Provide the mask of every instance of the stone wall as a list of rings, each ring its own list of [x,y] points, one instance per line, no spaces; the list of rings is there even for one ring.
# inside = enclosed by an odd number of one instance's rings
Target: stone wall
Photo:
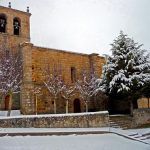
[[[138,102],[138,108],[150,108],[150,97],[149,99],[145,97],[141,97],[143,98],[138,99],[137,104]]]
[[[53,113],[54,111],[54,99],[52,95],[48,92],[46,87],[43,85],[44,75],[44,71],[47,66],[51,67],[49,68],[52,74],[53,73],[54,65],[56,68],[61,66],[62,73],[62,77],[65,82],[65,84],[73,86],[76,82],[72,82],[71,72],[71,68],[75,68],[75,72],[76,80],[81,79],[83,71],[85,70],[89,73],[92,66],[93,67],[98,77],[99,76],[100,77],[102,73],[102,66],[105,62],[105,61],[104,57],[101,57],[97,54],[91,54],[91,55],[79,53],[72,52],[61,50],[46,48],[33,46],[31,51],[30,49],[29,53],[30,52],[32,51],[32,66],[28,68],[32,70],[32,74],[29,75],[32,77],[32,81],[35,87],[37,86],[42,87],[41,94],[38,98],[38,113]],[[80,108],[81,112],[85,112],[85,104],[79,97],[79,93],[76,90],[74,96],[70,99],[69,104],[69,112],[74,112],[74,102],[75,98],[80,100]],[[57,113],[65,113],[65,101],[61,96],[57,101]],[[95,110],[95,107],[93,107],[89,103],[89,109],[94,110]],[[23,111],[24,114],[31,114],[31,112],[25,112]],[[27,73],[31,72],[27,70]]]
[[[135,128],[137,126],[139,126],[144,124],[148,124],[149,123],[150,125],[150,109],[135,109],[133,112],[133,119]]]
[[[108,111],[104,111],[100,112],[87,113],[69,114],[64,114],[58,115],[60,114],[54,115],[40,115],[36,116],[34,115],[22,116],[15,118],[16,117],[0,118],[0,127],[3,128],[28,128],[32,127],[39,128],[79,128],[98,127],[108,127],[109,125],[109,116]]]

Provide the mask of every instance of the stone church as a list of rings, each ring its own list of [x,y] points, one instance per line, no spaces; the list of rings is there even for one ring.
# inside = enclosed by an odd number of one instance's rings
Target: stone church
[[[78,53],[69,51],[61,50],[50,48],[38,47],[30,42],[30,18],[31,14],[28,7],[26,12],[14,9],[9,5],[9,7],[0,6],[0,43],[6,45],[7,49],[16,51],[17,49],[21,52],[23,60],[23,79],[21,91],[20,95],[13,98],[13,105],[12,109],[20,109],[23,114],[35,114],[35,98],[31,97],[32,92],[31,92],[33,88],[37,86],[42,88],[42,93],[38,97],[37,105],[37,109],[38,113],[54,113],[53,107],[54,103],[53,98],[49,94],[47,90],[43,87],[42,76],[42,71],[45,65],[48,64],[52,66],[55,64],[61,64],[63,67],[63,72],[62,72],[64,80],[71,85],[75,84],[74,83],[73,78],[74,75],[77,79],[80,79],[80,74],[84,67],[89,71],[92,65],[96,73],[100,78],[102,71],[102,66],[105,62],[105,59],[97,54],[93,53],[88,55],[89,54]],[[78,94],[75,94],[69,102],[69,112],[85,112],[85,105],[81,99]],[[56,102],[57,106],[57,113],[65,113],[65,103],[63,100]],[[8,98],[6,97],[4,101],[0,100],[0,110],[7,110],[8,104]],[[89,104],[89,110],[96,110],[97,104]]]

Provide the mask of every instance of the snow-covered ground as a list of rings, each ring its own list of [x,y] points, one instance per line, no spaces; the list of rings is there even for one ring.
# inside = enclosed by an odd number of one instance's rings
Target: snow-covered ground
[[[8,137],[10,136],[0,137],[0,150],[135,150],[150,150],[150,145],[145,144],[140,142],[131,140],[114,134],[104,134],[98,135],[92,134],[94,135],[79,135],[59,136],[24,136]]]
[[[12,110],[11,113],[10,117],[11,116],[20,116],[21,115],[20,110]],[[6,117],[7,116],[7,112],[9,111],[0,111],[0,117]]]
[[[134,150],[132,149],[141,150],[150,150],[150,143],[145,145],[146,141],[144,143],[139,140],[133,140],[135,139],[131,135],[137,134],[137,130],[141,134],[150,133],[150,128],[146,129],[129,130],[125,130],[110,128],[112,129],[106,128],[13,128],[1,128],[0,130],[0,134],[3,133],[21,133],[19,132],[26,133],[48,132],[75,132],[106,131],[106,132],[110,131],[118,134],[109,133],[105,134],[93,134],[75,135],[77,134],[69,135],[65,135],[55,136],[57,135],[49,136],[16,136],[12,137],[8,136],[0,137],[0,150],[34,150],[32,149],[39,150],[91,150]]]
[[[89,132],[100,131],[109,132],[109,128],[107,127],[103,127],[105,128],[0,128],[0,134],[3,133],[39,133],[44,132],[42,133],[51,132],[63,132],[61,133],[68,132]]]

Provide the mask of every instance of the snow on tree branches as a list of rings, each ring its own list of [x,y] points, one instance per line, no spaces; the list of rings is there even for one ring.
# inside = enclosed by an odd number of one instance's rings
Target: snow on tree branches
[[[142,49],[142,45],[138,45],[140,44],[134,42],[134,40],[128,37],[121,31],[119,36],[115,39],[113,44],[111,44],[112,48],[111,47],[112,55],[113,56],[108,57],[107,62],[107,63],[103,68],[103,73],[102,86],[106,93],[112,95],[116,97],[117,95],[122,94],[122,95],[126,94],[127,98],[130,102],[130,111],[132,115],[133,105],[133,101],[137,101],[138,96],[140,96],[139,94],[139,90],[143,87],[146,82],[150,81],[150,59],[149,54],[146,54],[146,51]]]
[[[65,99],[66,103],[66,113],[68,113],[68,105],[70,98],[74,95],[75,87],[74,86],[70,86],[65,84],[62,89],[61,94],[61,96]]]
[[[54,113],[56,113],[56,101],[59,97],[64,87],[64,82],[62,76],[62,72],[61,67],[59,64],[58,66],[56,65],[55,64],[53,68],[49,68],[51,67],[48,65],[45,70],[44,73],[44,84],[50,93],[51,94],[54,96]]]
[[[10,95],[9,96],[9,108],[8,115],[10,115],[11,108],[12,102],[12,96],[14,93],[18,93],[20,92],[20,88],[22,81],[22,60],[20,56],[19,52],[12,53],[14,52],[3,49],[0,52],[0,92],[2,96]]]
[[[149,54],[145,54],[146,51],[142,49],[142,45],[138,45],[138,43],[135,43],[133,39],[129,38],[121,31],[119,36],[115,39],[113,44],[111,44],[112,48],[111,50],[113,55],[109,57],[106,64],[103,69],[103,87],[106,91],[110,93],[113,92],[117,92],[117,93],[125,91],[131,91],[135,88],[137,88],[143,86],[145,82],[149,81],[150,79],[150,65]]]
[[[80,97],[84,100],[86,107],[86,112],[88,112],[88,104],[90,100],[90,98],[98,93],[98,88],[99,90],[98,84],[97,80],[98,82],[98,80],[96,76],[95,77],[95,73],[88,73],[84,71],[82,75],[82,80],[78,80],[76,83],[76,87],[80,93]]]

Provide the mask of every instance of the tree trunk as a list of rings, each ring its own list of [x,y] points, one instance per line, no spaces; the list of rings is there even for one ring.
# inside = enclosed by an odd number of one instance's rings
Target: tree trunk
[[[148,108],[150,108],[149,106],[150,102],[149,101],[149,97],[148,100]]]
[[[37,95],[35,93],[36,102],[36,106],[35,104],[36,110],[36,116],[37,114]]]
[[[8,109],[7,116],[10,116],[12,107],[12,92],[10,92],[9,95],[9,102]]]
[[[85,102],[86,108],[86,112],[88,112],[88,101]]]
[[[66,100],[66,113],[68,113],[68,100]]]
[[[5,103],[5,97],[6,96],[2,95],[1,107],[3,104],[2,103]]]
[[[56,111],[56,99],[58,98],[54,98],[54,114],[58,113]]]
[[[130,102],[130,115],[133,116],[133,103],[131,99]]]

